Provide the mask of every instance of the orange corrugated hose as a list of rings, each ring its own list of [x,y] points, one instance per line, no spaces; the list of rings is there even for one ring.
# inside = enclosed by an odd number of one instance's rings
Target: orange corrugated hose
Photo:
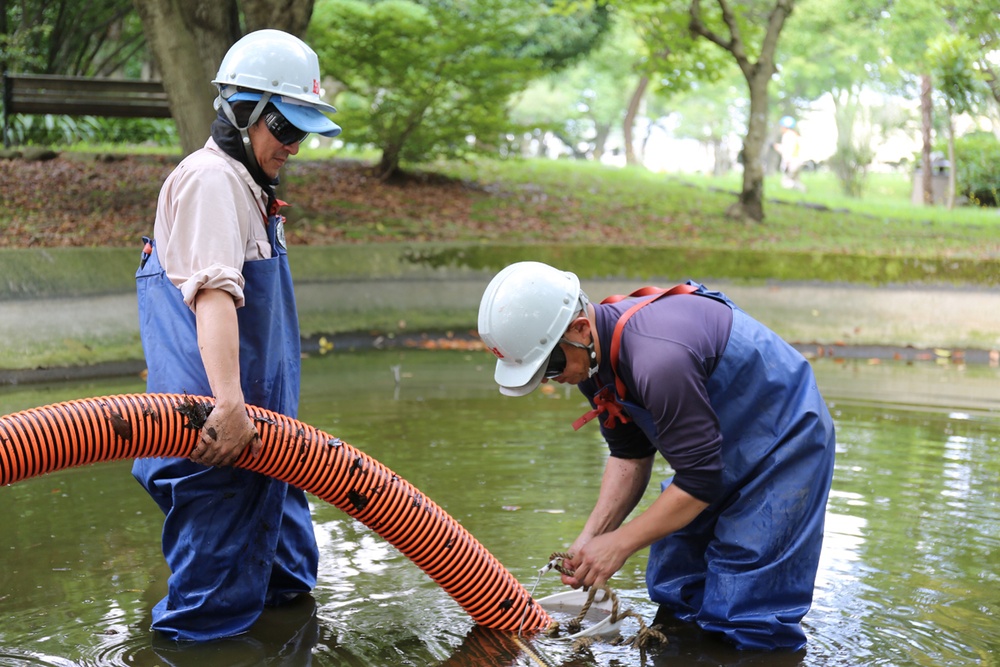
[[[260,457],[253,458],[247,449],[235,465],[277,478],[313,494],[358,519],[398,549],[443,588],[480,626],[499,630],[533,632],[548,627],[551,618],[532,599],[529,593],[484,546],[439,506],[379,462],[346,443],[300,421],[253,406],[249,410],[264,443]],[[127,394],[77,400],[36,408],[0,417],[0,486],[62,469],[105,461],[149,457],[185,457],[193,448],[203,421],[214,405],[211,398],[170,394]]]

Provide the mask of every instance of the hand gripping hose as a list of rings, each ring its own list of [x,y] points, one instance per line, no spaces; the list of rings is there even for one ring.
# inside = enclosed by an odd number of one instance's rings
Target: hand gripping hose
[[[482,627],[499,630],[532,632],[548,627],[551,618],[501,563],[447,512],[379,462],[346,443],[300,421],[253,406],[248,407],[264,445],[259,456],[253,459],[247,448],[235,464],[294,485],[329,502],[374,530],[429,575]],[[173,394],[128,394],[68,401],[0,417],[0,486],[62,469],[105,461],[150,457],[186,457],[194,447],[201,427],[214,404],[210,398]]]

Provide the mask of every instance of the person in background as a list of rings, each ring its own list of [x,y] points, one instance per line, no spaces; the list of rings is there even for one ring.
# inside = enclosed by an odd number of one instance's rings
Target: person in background
[[[780,119],[781,131],[781,141],[774,146],[781,158],[779,167],[782,175],[781,183],[784,188],[805,192],[806,188],[800,179],[800,174],[804,164],[801,155],[801,139],[795,119],[790,116],[785,116]]]
[[[282,604],[309,592],[316,583],[318,552],[305,493],[282,482],[231,465],[248,449],[256,456],[263,446],[246,406],[250,404],[295,417],[299,400],[300,336],[278,198],[274,195],[280,169],[310,132],[333,138],[342,130],[325,115],[336,110],[320,99],[320,75],[317,54],[297,37],[274,29],[248,33],[228,50],[216,77],[218,114],[205,146],[184,159],[163,183],[158,200],[152,241],[147,240],[136,276],[141,335],[148,371],[147,392],[212,396],[216,400],[189,458],[138,459],[132,473],[165,513],[161,547],[171,572],[167,595],[152,609],[152,628],[169,641],[207,641],[247,632],[266,606]]]
[[[545,381],[576,384],[594,408],[573,425],[577,428],[596,417],[610,451],[596,504],[563,564],[573,573],[562,580],[573,587],[601,587],[636,552],[650,546],[646,578],[650,598],[661,606],[657,620],[672,616],[720,634],[741,649],[800,650],[807,640],[799,622],[810,608],[822,542],[825,511],[834,467],[835,429],[808,362],[797,351],[718,292],[690,282],[667,291],[648,287],[629,297],[591,304],[576,275],[538,262],[518,262],[500,271],[487,286],[480,304],[478,326],[482,341],[496,355],[495,379],[504,395],[525,396]],[[664,457],[675,473],[648,508],[626,522],[648,486],[656,453]]]

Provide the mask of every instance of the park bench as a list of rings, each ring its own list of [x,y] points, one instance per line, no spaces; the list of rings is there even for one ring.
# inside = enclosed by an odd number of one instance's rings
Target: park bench
[[[60,115],[141,118],[171,118],[171,113],[168,99],[161,82],[113,78],[3,73],[3,144],[8,147],[10,118],[16,114],[56,114]]]

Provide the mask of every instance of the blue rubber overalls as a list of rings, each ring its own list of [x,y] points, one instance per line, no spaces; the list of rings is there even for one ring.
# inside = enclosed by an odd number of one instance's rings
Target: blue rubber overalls
[[[163,551],[171,573],[167,596],[153,608],[153,628],[172,640],[204,641],[243,633],[252,625],[266,605],[276,604],[311,590],[317,580],[318,552],[305,493],[261,474],[234,467],[207,467],[182,458],[136,459],[132,472],[166,514],[162,538]],[[267,222],[272,258],[246,262],[243,266],[245,305],[238,309],[242,389],[247,403],[295,417],[298,408],[300,344],[297,315],[282,230],[283,218],[275,213]],[[161,267],[154,247],[148,245],[136,275],[141,335],[148,368],[147,392],[212,395],[198,348],[195,317]]]
[[[683,620],[696,622],[705,630],[722,633],[741,649],[801,649],[807,641],[799,622],[810,608],[822,542],[826,504],[833,474],[835,435],[832,419],[816,385],[810,364],[781,338],[742,311],[723,294],[699,287],[696,294],[724,302],[733,310],[733,324],[726,350],[706,386],[722,432],[723,493],[689,525],[651,545],[646,576],[650,598]],[[659,440],[651,413],[642,405],[620,400],[629,415],[655,445]]]

